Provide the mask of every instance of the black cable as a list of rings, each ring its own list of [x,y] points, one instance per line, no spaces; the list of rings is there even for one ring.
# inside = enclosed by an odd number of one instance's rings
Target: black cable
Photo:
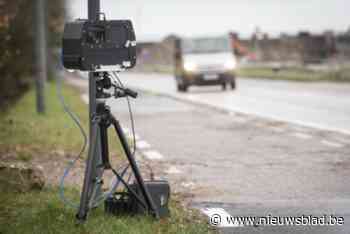
[[[132,131],[133,139],[133,149],[132,156],[134,157],[136,153],[137,148],[136,145],[136,140],[135,127],[133,114],[129,97],[127,95],[126,97],[128,108],[129,113],[130,117]],[[122,88],[125,88],[123,84],[119,78],[117,72],[112,72],[113,75],[119,84]]]

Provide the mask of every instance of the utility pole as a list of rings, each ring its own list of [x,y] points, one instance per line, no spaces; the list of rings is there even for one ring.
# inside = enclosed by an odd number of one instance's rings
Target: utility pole
[[[45,83],[47,79],[47,39],[46,35],[47,31],[46,28],[47,24],[46,1],[44,0],[35,0],[35,29],[34,40],[35,46],[36,68],[36,72],[35,76],[36,76],[35,82],[36,90],[36,109],[39,114],[44,114],[46,109],[45,102]]]

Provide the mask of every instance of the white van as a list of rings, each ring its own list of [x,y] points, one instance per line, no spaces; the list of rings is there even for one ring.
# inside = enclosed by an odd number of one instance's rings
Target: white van
[[[228,85],[232,89],[236,89],[236,81],[235,77],[237,64],[236,58],[233,52],[232,44],[229,35],[221,37],[213,37],[186,39],[178,39],[175,43],[175,77],[178,91],[182,92],[186,92],[189,86],[195,85],[199,86],[210,85],[221,85],[224,91]]]

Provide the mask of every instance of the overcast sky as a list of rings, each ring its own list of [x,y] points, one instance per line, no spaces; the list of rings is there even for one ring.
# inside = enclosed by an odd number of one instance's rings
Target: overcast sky
[[[239,32],[241,36],[246,37],[252,33],[257,26],[264,32],[267,32],[272,35],[278,35],[282,32],[290,33],[294,33],[300,30],[307,30],[315,32],[323,32],[324,30],[331,29],[335,31],[344,31],[350,27],[350,0],[209,0],[175,0],[171,1],[163,0],[101,0],[101,7],[109,19],[117,19],[128,18],[133,20],[138,40],[160,39],[170,33],[175,33],[185,36],[208,35],[222,34],[231,30]],[[87,18],[87,0],[68,0],[71,14],[74,18]]]

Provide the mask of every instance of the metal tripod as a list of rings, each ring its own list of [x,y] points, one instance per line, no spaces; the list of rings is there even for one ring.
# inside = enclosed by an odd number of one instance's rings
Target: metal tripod
[[[96,97],[97,103],[95,112],[92,116],[92,125],[90,135],[90,143],[84,181],[79,210],[77,214],[78,220],[83,221],[87,218],[88,211],[95,206],[94,202],[100,195],[101,187],[103,182],[101,178],[104,170],[112,170],[117,178],[127,189],[131,196],[132,196],[151,214],[157,218],[159,217],[158,212],[144,182],[135,160],[131,152],[127,140],[119,122],[111,113],[109,106],[105,103],[104,99],[112,96],[103,90],[108,89],[114,86],[115,90],[113,97],[120,98],[129,96],[133,98],[137,98],[137,93],[129,89],[112,85],[109,74],[105,72],[101,73],[95,74],[96,80]],[[113,126],[120,141],[138,186],[140,189],[142,197],[137,194],[112,167],[109,160],[108,127]],[[100,154],[98,153],[97,146],[100,146]]]

